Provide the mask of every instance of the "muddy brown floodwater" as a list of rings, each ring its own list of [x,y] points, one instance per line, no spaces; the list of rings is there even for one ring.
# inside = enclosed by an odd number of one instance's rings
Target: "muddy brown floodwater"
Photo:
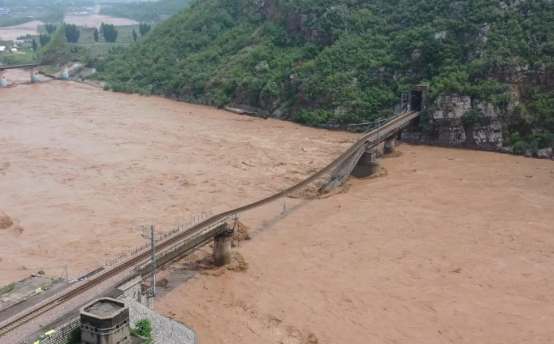
[[[135,21],[127,18],[119,18],[102,15],[96,14],[85,16],[79,16],[73,15],[67,16],[63,19],[66,23],[73,24],[86,27],[95,27],[100,28],[102,23],[118,26],[134,25],[139,23]]]
[[[37,27],[44,24],[43,22],[36,20],[18,25],[0,28],[0,40],[14,40],[21,36],[29,35],[33,35],[37,34]]]
[[[196,329],[202,343],[256,344],[419,343],[548,343],[554,341],[554,273],[554,162],[492,153],[405,145],[400,147],[401,156],[381,160],[389,175],[371,180],[352,180],[342,192],[314,199],[290,199],[241,215],[241,221],[251,228],[251,238],[233,249],[248,265],[248,269],[217,274],[191,271],[190,259],[176,263],[165,270],[155,309]],[[0,207],[15,223],[3,231],[0,247],[0,285],[28,275],[34,268],[69,265],[70,274],[92,268],[97,263],[143,242],[135,225],[153,223],[162,230],[204,209],[224,210],[269,195],[309,175],[339,154],[356,137],[350,134],[315,130],[284,122],[250,118],[162,99],[110,93],[81,84],[54,82],[0,90]],[[208,248],[193,254],[200,261],[210,252]],[[61,269],[47,269],[50,274],[61,273]]]
[[[91,28],[92,27],[100,27],[101,23],[112,24],[118,26],[134,25],[139,23],[133,20],[125,18],[118,18],[96,14],[85,16],[80,16],[72,15],[64,17],[64,22],[77,25]],[[0,28],[0,39],[5,40],[13,40],[20,36],[31,35],[38,35],[37,30],[38,26],[43,25],[43,22],[36,20],[30,22],[14,26]]]

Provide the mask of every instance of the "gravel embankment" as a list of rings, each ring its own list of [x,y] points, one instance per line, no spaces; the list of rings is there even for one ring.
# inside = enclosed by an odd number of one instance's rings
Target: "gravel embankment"
[[[131,325],[133,326],[138,320],[147,319],[151,321],[153,333],[154,344],[198,344],[198,339],[196,333],[191,329],[184,325],[167,318],[159,314],[145,306],[129,298],[122,299],[129,305]]]

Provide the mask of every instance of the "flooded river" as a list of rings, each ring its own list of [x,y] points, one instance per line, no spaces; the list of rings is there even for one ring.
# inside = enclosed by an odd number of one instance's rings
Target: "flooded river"
[[[413,343],[546,343],[554,341],[554,276],[551,271],[554,258],[554,162],[492,153],[402,145],[398,157],[380,160],[389,175],[371,180],[353,180],[339,193],[314,199],[288,199],[242,215],[240,220],[251,229],[252,239],[233,249],[249,265],[245,271],[219,274],[200,272],[191,261],[204,259],[210,248],[164,270],[155,309],[196,329],[202,343],[260,344]],[[163,232],[200,211],[229,209],[275,193],[310,175],[338,155],[357,137],[351,134],[310,129],[292,123],[243,117],[218,110],[156,98],[112,93],[78,83],[59,81],[0,89],[0,208],[15,224],[0,232],[0,286],[42,269],[49,275],[60,276],[66,264],[72,278],[144,242],[137,225],[154,225]],[[28,73],[8,71],[15,83],[27,82]]]
[[[101,23],[112,24],[118,26],[122,26],[138,24],[136,21],[125,18],[118,18],[95,14],[85,16],[69,15],[64,18],[65,23],[86,27],[100,27]],[[8,27],[0,27],[0,40],[14,40],[21,36],[32,35],[39,35],[37,30],[40,25],[44,25],[44,23],[37,20],[36,20],[22,24]]]

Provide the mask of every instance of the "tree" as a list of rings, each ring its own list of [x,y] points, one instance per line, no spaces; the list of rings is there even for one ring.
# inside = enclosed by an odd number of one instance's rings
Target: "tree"
[[[99,39],[99,32],[97,28],[95,28],[93,34],[95,42],[98,43]]]
[[[33,39],[32,43],[32,47],[35,53],[36,51],[37,53],[38,46],[35,39]]]
[[[101,27],[104,37],[105,41],[111,43],[115,43],[117,39],[118,33],[118,31],[116,30],[114,25],[110,24],[103,24],[103,27]]]
[[[80,32],[76,25],[68,24],[65,27],[65,32],[68,42],[73,43],[78,43],[80,35]]]
[[[50,36],[45,34],[41,34],[40,36],[39,34],[39,40],[41,47],[43,47],[50,42],[51,38]]]
[[[139,31],[141,35],[141,37],[145,35],[151,30],[151,26],[145,23],[140,23],[139,26]]]
[[[57,27],[52,24],[47,24],[46,23],[45,28],[49,35],[50,34],[51,34],[56,31]]]
[[[132,34],[134,42],[136,42],[138,38],[138,36],[135,30],[133,28]]]

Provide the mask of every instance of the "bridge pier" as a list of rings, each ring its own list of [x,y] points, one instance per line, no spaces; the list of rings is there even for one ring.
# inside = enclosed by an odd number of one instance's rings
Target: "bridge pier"
[[[373,175],[379,172],[380,167],[377,152],[374,150],[364,152],[357,164],[353,170],[352,175],[357,178],[365,178]]]
[[[65,64],[61,66],[61,71],[60,78],[63,79],[69,79],[69,76],[68,65]]]
[[[7,87],[7,83],[6,72],[4,70],[0,70],[0,87]]]
[[[31,83],[34,83],[39,81],[39,76],[38,69],[37,67],[33,67],[31,70],[30,75]]]
[[[395,137],[391,137],[391,138],[385,140],[384,149],[384,154],[391,154],[395,152],[395,145],[396,139]]]
[[[232,242],[233,230],[228,228],[225,231],[219,234],[214,237],[214,262],[216,267],[220,267],[231,263],[231,246]]]

